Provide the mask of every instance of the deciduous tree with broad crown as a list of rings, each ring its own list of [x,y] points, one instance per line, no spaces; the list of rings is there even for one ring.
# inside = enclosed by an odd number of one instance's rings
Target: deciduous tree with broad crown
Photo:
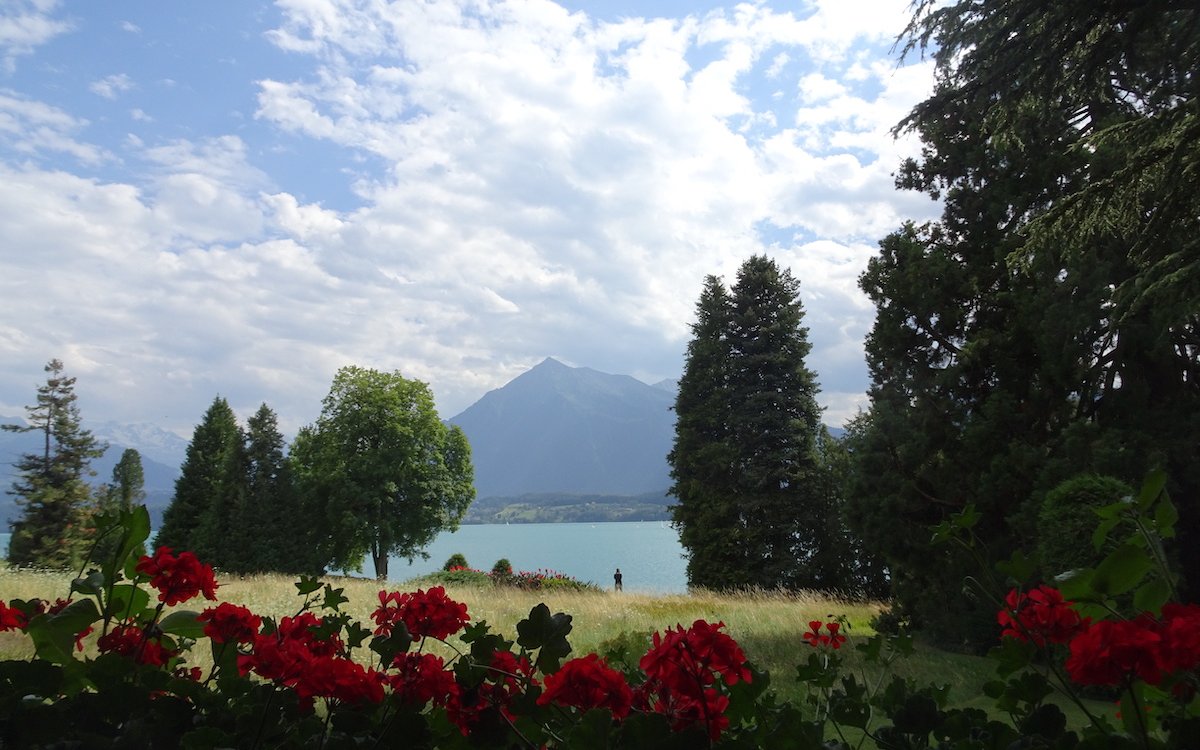
[[[455,530],[475,495],[469,445],[461,429],[440,422],[428,385],[401,375],[351,366],[338,370],[316,424],[300,430],[290,454],[316,526],[324,531],[323,556],[333,568],[358,568],[367,554],[371,556],[378,579],[387,579],[389,554],[415,558],[440,530]]]

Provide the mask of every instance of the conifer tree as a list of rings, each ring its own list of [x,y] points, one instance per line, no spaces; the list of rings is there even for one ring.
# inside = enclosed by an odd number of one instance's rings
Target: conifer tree
[[[739,542],[734,532],[737,512],[728,499],[732,488],[732,457],[728,438],[730,405],[726,381],[729,356],[728,334],[730,313],[730,300],[724,284],[717,276],[705,278],[704,287],[696,307],[696,319],[676,397],[676,438],[668,458],[674,483],[669,492],[678,501],[671,508],[673,522],[680,534],[681,543],[688,552],[687,575],[690,586],[713,589],[733,588],[742,583],[738,577],[742,555]]]
[[[1181,568],[1196,586],[1200,567],[1200,269],[1200,132],[1195,71],[1200,63],[1200,10],[1192,3],[1042,2],[1031,0],[938,3],[920,0],[909,30],[912,47],[930,46],[936,63],[936,89],[901,125],[923,138],[923,156],[902,166],[897,184],[943,201],[942,218],[926,226],[905,226],[886,238],[860,283],[878,308],[866,349],[873,380],[870,413],[853,440],[856,526],[889,558],[900,602],[949,642],[992,639],[992,608],[956,595],[971,566],[925,544],[928,527],[970,502],[982,513],[976,531],[994,554],[1033,549],[1038,509],[1045,494],[1068,477],[1090,471],[1114,475],[1135,486],[1156,463],[1166,467],[1178,508]]]
[[[227,534],[240,509],[245,482],[243,437],[235,415],[225,399],[217,396],[195,430],[187,451],[172,501],[164,513],[161,527],[155,539],[155,546],[168,546],[176,550],[190,550],[202,559],[219,566],[225,561],[220,557],[228,552],[228,544],[222,537]]]
[[[285,441],[278,428],[276,413],[265,402],[247,422],[246,437],[246,468],[245,511],[238,530],[247,551],[243,563],[244,570],[289,572],[306,571],[307,546],[310,542],[306,523],[300,510],[290,467],[285,454]]]
[[[107,447],[82,427],[74,389],[76,378],[64,375],[62,361],[53,358],[44,368],[48,375],[46,383],[38,388],[35,404],[27,407],[27,425],[3,425],[4,431],[40,434],[41,450],[22,455],[16,464],[18,476],[8,493],[15,496],[22,514],[11,526],[8,560],[11,564],[58,568],[73,566],[84,551],[80,511],[91,495],[85,478],[90,475],[89,463],[103,454]]]
[[[829,507],[829,493],[821,492],[816,441],[820,427],[816,377],[803,361],[810,350],[797,281],[768,258],[756,255],[743,264],[728,294],[718,279],[709,276],[697,307],[697,316],[676,404],[676,440],[670,456],[677,505],[671,510],[689,558],[689,584],[714,588],[757,587],[825,587],[835,585],[839,573],[825,564],[838,555],[824,553],[824,547],[837,542],[827,536],[826,521],[838,509]]]
[[[140,454],[136,449],[127,448],[113,468],[110,482],[95,489],[93,502],[84,510],[84,524],[87,538],[91,541],[92,550],[90,559],[95,562],[107,561],[115,552],[119,543],[119,536],[108,531],[112,524],[117,523],[121,512],[130,510],[133,506],[142,504],[145,500],[144,475]],[[143,545],[135,550],[137,555],[144,554],[145,550]]]
[[[115,494],[115,498],[122,509],[128,509],[135,505],[140,504],[145,500],[144,481],[144,471],[140,454],[136,449],[128,448],[123,451],[120,459],[113,469],[111,486]]]

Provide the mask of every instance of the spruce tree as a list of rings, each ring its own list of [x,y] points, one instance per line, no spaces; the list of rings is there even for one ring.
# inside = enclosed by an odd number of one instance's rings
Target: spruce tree
[[[730,352],[727,379],[729,398],[729,439],[734,450],[734,495],[739,511],[738,536],[748,556],[744,570],[744,584],[763,587],[820,587],[833,583],[817,564],[824,539],[824,519],[830,511],[814,486],[817,479],[816,437],[821,427],[816,376],[804,363],[811,348],[803,322],[804,311],[799,298],[799,282],[764,256],[753,256],[742,265],[731,291]]]
[[[41,450],[21,455],[15,466],[18,476],[8,493],[15,496],[22,515],[12,523],[8,559],[11,564],[56,568],[70,567],[77,564],[85,543],[80,512],[89,499],[90,491],[85,478],[91,475],[90,462],[103,454],[107,447],[82,427],[74,389],[76,378],[64,375],[62,361],[53,358],[44,368],[48,375],[46,383],[38,388],[35,404],[27,407],[27,425],[2,425],[4,431],[40,434]]]
[[[697,306],[697,316],[676,404],[676,440],[669,458],[675,483],[673,517],[688,555],[689,584],[715,588],[747,587],[825,587],[837,585],[838,570],[826,548],[837,541],[827,537],[828,517],[838,512],[820,486],[816,440],[820,427],[816,377],[803,361],[810,350],[797,281],[768,258],[756,255],[743,264],[729,293],[717,278],[709,277]]]
[[[284,451],[285,441],[278,428],[276,414],[265,402],[247,422],[245,463],[246,469],[245,511],[237,531],[247,551],[243,561],[243,568],[248,571],[294,572],[307,570],[305,563],[309,541],[306,522],[300,510],[290,467]]]
[[[104,563],[116,553],[119,542],[119,535],[109,530],[119,522],[121,512],[130,510],[133,506],[142,504],[145,500],[144,475],[140,454],[136,449],[127,448],[113,468],[110,482],[95,489],[93,502],[83,511],[84,524],[92,549],[90,557],[92,562]],[[139,556],[145,552],[144,544],[135,549],[135,555]]]
[[[111,485],[115,493],[116,500],[122,509],[127,510],[133,506],[140,504],[145,500],[144,481],[144,471],[140,454],[136,449],[128,448],[123,451],[120,459],[113,469]]]
[[[728,335],[730,312],[729,295],[722,281],[711,274],[705,279],[704,287],[696,307],[696,319],[676,397],[675,441],[668,457],[673,484],[669,492],[677,501],[671,508],[673,522],[679,532],[682,546],[688,551],[687,575],[690,586],[713,589],[738,587],[742,554],[739,541],[733,533],[737,512],[730,500],[732,488],[732,452],[728,438],[730,406],[726,379],[729,357]]]
[[[174,497],[164,513],[161,527],[155,539],[155,546],[169,546],[177,551],[189,550],[210,564],[221,565],[223,556],[228,558],[232,547],[227,537],[234,520],[241,511],[244,480],[243,437],[235,415],[225,399],[217,396],[195,429],[176,484]]]

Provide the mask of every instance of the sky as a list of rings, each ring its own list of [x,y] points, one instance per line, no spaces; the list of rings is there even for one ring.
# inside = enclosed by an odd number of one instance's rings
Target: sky
[[[862,348],[875,311],[856,283],[881,238],[907,220],[932,219],[938,208],[924,196],[894,190],[892,173],[920,144],[890,130],[932,87],[932,67],[918,58],[900,60],[893,47],[907,20],[908,0],[825,0],[759,3],[499,0],[213,0],[197,3],[0,0],[0,416],[22,416],[53,357],[74,377],[84,420],[153,424],[187,437],[215,396],[222,395],[243,418],[268,402],[288,435],[316,418],[335,372],[346,364],[391,371],[429,383],[442,417],[451,417],[547,357],[652,383],[680,375],[697,297],[708,273],[732,280],[746,257],[765,253],[798,277],[826,422],[838,426],[865,404],[869,381]]]

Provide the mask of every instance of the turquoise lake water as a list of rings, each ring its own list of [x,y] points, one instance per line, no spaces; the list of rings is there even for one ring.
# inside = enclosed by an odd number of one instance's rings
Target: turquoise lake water
[[[618,567],[622,569],[625,590],[665,593],[681,593],[686,591],[685,561],[677,532],[663,522],[631,522],[627,523],[594,523],[487,525],[465,525],[456,532],[440,534],[427,549],[430,559],[409,564],[407,560],[392,558],[388,578],[397,581],[439,570],[449,556],[457,552],[465,555],[471,567],[488,571],[500,557],[508,558],[515,570],[549,569],[611,588],[613,571]],[[7,550],[9,534],[0,534],[0,549]],[[368,560],[361,575],[373,578],[374,572]]]

